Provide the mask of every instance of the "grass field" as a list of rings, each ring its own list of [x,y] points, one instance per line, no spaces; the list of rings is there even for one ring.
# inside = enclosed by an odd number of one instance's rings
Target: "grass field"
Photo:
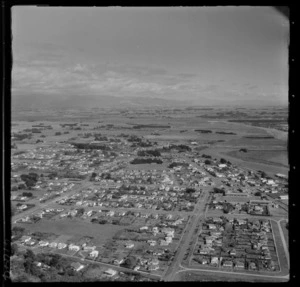
[[[241,152],[237,150],[238,151],[230,151],[225,154],[227,155],[241,159],[245,161],[250,161],[272,165],[274,165],[288,167],[288,161],[287,152],[284,150],[274,151],[276,150],[248,150],[248,152]]]
[[[280,223],[285,239],[288,249],[289,247],[289,231],[286,227],[287,220],[283,221],[280,222]]]
[[[113,225],[107,224],[103,225],[84,222],[78,219],[60,219],[62,220],[50,222],[52,223],[50,225],[48,220],[42,220],[34,224],[24,224],[19,226],[25,227],[28,230],[32,231],[47,232],[56,233],[54,234],[69,236],[73,238],[70,240],[77,240],[83,236],[89,236],[93,237],[93,244],[98,245],[104,244],[107,240],[111,238],[117,231],[124,228],[124,227]]]
[[[187,281],[208,282],[285,282],[288,280],[286,279],[270,278],[256,277],[249,275],[237,275],[239,274],[234,275],[230,274],[221,274],[205,272],[198,273],[192,272],[185,272],[180,274],[179,274],[177,278],[174,278],[183,281]]]
[[[277,249],[277,253],[278,255],[282,273],[287,274],[289,271],[287,258],[286,258],[284,250],[282,241],[277,223],[273,221],[271,221],[271,223],[272,229],[276,244]]]

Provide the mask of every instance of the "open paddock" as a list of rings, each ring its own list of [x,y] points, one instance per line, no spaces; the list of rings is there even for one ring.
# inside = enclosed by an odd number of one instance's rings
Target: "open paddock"
[[[26,224],[28,225],[23,224],[22,227],[24,227],[32,232],[37,232],[35,231],[44,232],[48,232],[65,235],[70,237],[73,242],[79,240],[82,236],[87,235],[93,237],[93,243],[96,245],[100,245],[105,243],[108,239],[112,238],[115,233],[119,230],[125,228],[120,226],[108,224],[102,225],[98,224],[94,224],[86,222],[83,222],[79,219],[61,219],[58,221],[53,221],[50,225],[48,221],[42,220],[34,224]]]

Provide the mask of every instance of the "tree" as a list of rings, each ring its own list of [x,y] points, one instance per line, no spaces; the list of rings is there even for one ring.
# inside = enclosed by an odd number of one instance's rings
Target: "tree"
[[[18,189],[20,190],[21,189],[26,189],[26,185],[22,183],[18,185]]]
[[[85,209],[84,208],[80,208],[78,209],[77,210],[77,216],[81,216],[85,211]]]
[[[11,254],[12,256],[17,254],[18,252],[18,245],[15,243],[14,242],[11,246]]]
[[[62,257],[58,254],[53,254],[49,265],[56,268],[61,258]]]
[[[35,255],[33,251],[29,249],[27,249],[24,255],[24,258],[27,259],[31,259],[33,262],[35,259]]]
[[[210,165],[212,162],[209,160],[205,160],[204,163],[208,165]]]
[[[133,269],[137,262],[136,258],[131,256],[132,257],[129,257],[120,265],[126,268]]]
[[[223,158],[221,158],[220,161],[221,164],[226,164],[227,162],[228,161]]]
[[[262,193],[258,191],[253,194],[256,196],[261,196],[262,194]]]

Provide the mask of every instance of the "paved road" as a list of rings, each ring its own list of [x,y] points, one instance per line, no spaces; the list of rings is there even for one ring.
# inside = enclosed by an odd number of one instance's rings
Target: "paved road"
[[[92,185],[92,183],[90,182],[83,182],[69,191],[62,193],[62,195],[46,202],[42,204],[41,203],[37,203],[34,207],[27,210],[16,215],[12,217],[12,220],[13,222],[18,219],[22,218],[39,210],[41,210],[45,208],[59,200],[67,196],[70,196],[74,194],[80,190],[85,189]]]
[[[176,275],[183,272],[192,272],[190,271],[197,272],[202,272],[217,273],[224,274],[241,275],[250,277],[254,276],[255,277],[268,278],[289,279],[289,275],[278,276],[274,275],[275,276],[269,275],[251,274],[247,273],[237,272],[224,271],[218,270],[208,270],[200,269],[202,270],[197,269],[182,267],[184,266],[180,265],[181,270],[178,271],[174,274]]]
[[[61,256],[70,258],[75,259],[82,262],[83,266],[85,262],[90,264],[90,263],[108,267],[122,272],[132,272],[138,274],[144,275],[148,277],[153,277],[156,279],[160,279],[161,277],[160,275],[152,274],[151,274],[148,272],[141,271],[137,270],[137,271],[119,266],[111,264],[109,264],[93,260],[80,258],[76,256],[72,255],[62,254],[60,253]],[[31,249],[33,248],[27,247],[25,248],[29,248]]]
[[[287,220],[286,219],[282,219],[278,221],[277,222],[281,238],[283,245],[284,250],[288,264],[289,269],[290,267],[289,252],[286,242],[283,232],[280,222],[283,221]]]
[[[180,263],[183,259],[185,253],[191,241],[191,239],[194,233],[194,231],[200,219],[200,217],[204,216],[204,213],[205,205],[207,201],[207,197],[209,196],[209,192],[207,191],[203,191],[203,197],[199,200],[197,205],[193,213],[193,216],[188,224],[186,228],[186,232],[183,236],[182,239],[179,244],[180,248],[168,270],[163,278],[166,281],[172,281],[179,267]]]

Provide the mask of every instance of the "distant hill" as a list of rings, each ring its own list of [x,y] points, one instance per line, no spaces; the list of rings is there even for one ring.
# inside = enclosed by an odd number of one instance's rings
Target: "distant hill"
[[[139,107],[172,106],[186,106],[186,102],[182,101],[156,98],[134,97],[119,97],[107,95],[98,95],[100,96],[92,95],[81,96],[75,95],[66,96],[52,95],[28,94],[21,95],[12,95],[12,110],[21,110],[42,109],[49,108],[53,109],[86,108],[104,107],[106,108]]]

